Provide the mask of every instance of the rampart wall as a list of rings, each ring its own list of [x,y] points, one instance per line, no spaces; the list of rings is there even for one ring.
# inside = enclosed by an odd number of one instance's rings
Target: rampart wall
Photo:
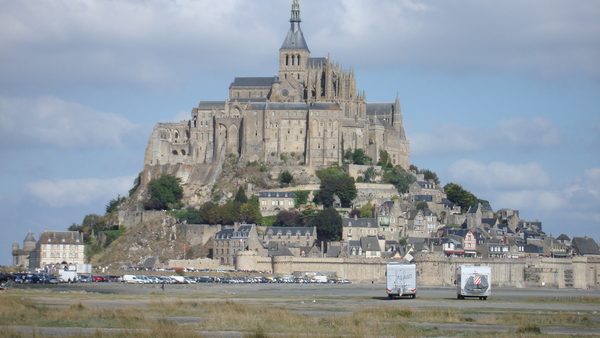
[[[118,221],[120,225],[124,225],[126,228],[130,228],[140,223],[146,222],[150,220],[158,218],[162,218],[166,216],[166,212],[161,210],[159,211],[154,210],[134,211],[129,211],[120,210],[118,213]]]
[[[536,258],[510,259],[450,258],[435,254],[417,254],[414,261],[418,268],[420,285],[454,285],[456,269],[462,265],[475,265],[490,266],[492,270],[492,285],[521,287],[532,286],[540,286],[564,288],[600,288],[600,257],[577,257],[569,259]],[[349,279],[358,282],[385,282],[385,276],[386,264],[393,260],[385,259],[326,258],[293,257],[289,256],[265,257],[259,257],[256,252],[248,251],[238,253],[236,269],[241,270],[258,270],[270,272],[280,275],[292,275],[304,271],[331,271],[338,277]]]

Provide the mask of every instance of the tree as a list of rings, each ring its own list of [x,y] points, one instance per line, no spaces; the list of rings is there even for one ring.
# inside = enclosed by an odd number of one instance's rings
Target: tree
[[[349,212],[348,217],[349,218],[356,218],[354,217],[360,218],[361,216],[361,210],[359,209],[353,209]]]
[[[293,181],[293,177],[291,173],[287,170],[285,170],[278,175],[278,179],[281,184],[289,184]]]
[[[115,199],[111,199],[107,205],[106,206],[106,213],[110,213],[117,209],[119,205],[125,201],[127,199],[123,196],[122,198],[119,194],[118,197]]]
[[[276,216],[276,220],[274,224],[273,223],[274,226],[291,227],[299,225],[299,220],[300,212],[296,211],[281,210]]]
[[[342,233],[342,218],[340,214],[332,207],[328,207],[315,215],[311,222],[311,226],[316,226],[318,235],[317,239],[323,241],[336,241],[341,239]]]
[[[238,202],[243,204],[248,202],[248,199],[245,192],[244,188],[240,186],[234,199],[234,202]]]
[[[472,193],[465,189],[461,185],[454,183],[449,183],[444,186],[444,190],[449,200],[459,205],[463,213],[467,211],[471,206],[475,205],[479,201]]]
[[[139,187],[141,180],[141,172],[140,172],[134,181],[134,185],[133,186],[129,191],[129,195],[130,197],[136,192],[138,187]]]
[[[295,203],[297,204],[295,205],[300,205],[307,204],[308,200],[308,195],[309,195],[311,191],[309,190],[304,190],[302,191],[294,191],[294,195],[295,194],[297,198]]]
[[[368,203],[364,205],[359,209],[360,213],[360,218],[373,218],[373,206],[369,201]]]
[[[368,163],[371,159],[365,154],[363,149],[356,149],[352,155],[352,158],[353,164],[360,165],[364,165]]]
[[[414,203],[416,204],[416,209],[419,210],[423,210],[428,208],[428,206],[427,202],[421,201],[419,202]]]
[[[424,179],[427,181],[431,180],[437,185],[441,184],[440,183],[440,181],[436,173],[428,169],[423,169],[420,173],[424,175]]]
[[[338,196],[343,207],[349,207],[358,194],[355,183],[354,178],[350,176],[337,165],[333,165],[329,167],[316,172],[317,177],[321,180],[320,186],[320,190],[316,192],[313,201],[326,207],[332,206],[335,199],[334,195]]]
[[[377,175],[375,170],[374,167],[370,167],[365,171],[364,176],[364,182],[370,183],[375,181],[375,178]]]
[[[183,189],[180,184],[181,183],[181,179],[169,174],[162,174],[159,178],[151,180],[148,185],[148,190],[152,200],[156,200],[162,203],[165,209],[170,209],[177,208],[179,205],[183,196]]]
[[[217,224],[214,214],[213,210],[217,209],[218,205],[215,203],[211,201],[210,201],[201,205],[198,211],[204,222],[208,224]]]
[[[388,152],[386,150],[382,149],[380,149],[379,152],[379,165],[380,165],[385,168],[389,165],[387,164],[391,164],[390,156]]]
[[[399,193],[404,193],[408,192],[409,188],[412,183],[416,181],[416,178],[410,173],[405,171],[401,166],[397,165],[390,171],[385,172],[382,179],[383,182],[393,184],[397,189]]]
[[[257,206],[256,206],[251,203],[246,203],[241,205],[240,209],[239,214],[240,221],[250,224],[257,224],[261,222],[262,216],[260,211]]]

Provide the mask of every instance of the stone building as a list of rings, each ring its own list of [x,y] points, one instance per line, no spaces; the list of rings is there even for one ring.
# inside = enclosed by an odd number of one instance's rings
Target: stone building
[[[373,236],[377,236],[379,232],[379,227],[375,218],[356,218],[342,218],[342,241],[359,241],[362,237]]]
[[[280,247],[294,247],[298,248],[303,247],[311,247],[315,244],[317,237],[317,231],[316,227],[266,227],[262,239],[264,243],[271,247],[273,246]]]
[[[269,216],[276,215],[279,211],[284,210],[291,210],[295,209],[295,204],[297,197],[293,192],[281,192],[270,191],[266,192],[259,192],[258,197],[259,201],[259,205],[262,216]]]
[[[256,241],[258,237],[256,227],[254,224],[241,224],[237,223],[232,227],[223,228],[219,231],[215,233],[213,245],[213,260],[217,261],[222,265],[235,265],[238,252],[248,250],[252,241]]]
[[[47,265],[67,264],[72,265],[81,264],[85,263],[84,243],[83,234],[76,231],[51,231],[47,230],[41,234],[35,248],[31,253],[29,260],[29,267],[31,270],[43,267]]]
[[[363,149],[367,155],[376,160],[379,156],[379,150],[384,149],[389,153],[392,163],[409,170],[410,145],[405,134],[398,95],[393,102],[379,103],[368,103],[364,92],[358,92],[353,70],[344,69],[328,57],[312,57],[300,27],[300,8],[298,0],[292,0],[291,26],[279,51],[279,69],[276,76],[264,77],[236,77],[229,87],[229,98],[224,101],[201,101],[197,107],[192,109],[190,120],[174,123],[157,123],[148,144],[145,156],[145,166],[185,164],[194,165],[219,163],[224,157],[233,154],[239,157],[241,163],[257,162],[275,164],[285,159],[288,165],[304,164],[312,166],[323,166],[341,162],[345,149]]]
[[[29,261],[31,253],[35,250],[36,246],[36,241],[33,232],[29,232],[23,242],[23,249],[19,248],[19,244],[15,242],[12,246],[13,266],[20,267],[24,267],[29,268]]]

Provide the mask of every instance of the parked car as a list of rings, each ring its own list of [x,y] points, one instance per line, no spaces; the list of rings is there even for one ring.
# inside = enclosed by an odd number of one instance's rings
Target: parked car
[[[79,278],[79,282],[86,283],[88,283],[92,281],[92,277],[88,275],[80,275]]]

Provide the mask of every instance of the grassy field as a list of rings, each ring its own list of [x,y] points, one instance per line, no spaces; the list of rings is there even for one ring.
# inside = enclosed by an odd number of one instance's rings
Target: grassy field
[[[267,296],[203,294],[173,295],[157,292],[146,295],[120,294],[105,294],[82,292],[54,292],[44,289],[10,289],[0,293],[0,337],[45,337],[44,328],[62,328],[63,336],[128,337],[215,337],[223,336],[254,337],[510,337],[544,337],[544,327],[560,327],[600,332],[600,323],[598,318],[592,315],[551,311],[525,311],[517,308],[513,309],[475,308],[413,307],[398,303],[377,307],[361,305],[361,297],[347,298],[341,303],[333,297],[317,297],[311,301],[303,301],[307,297],[295,296],[279,297]],[[565,335],[551,335],[555,337],[582,337],[576,333]],[[588,302],[598,304],[597,298]],[[80,333],[77,329],[87,329]]]

